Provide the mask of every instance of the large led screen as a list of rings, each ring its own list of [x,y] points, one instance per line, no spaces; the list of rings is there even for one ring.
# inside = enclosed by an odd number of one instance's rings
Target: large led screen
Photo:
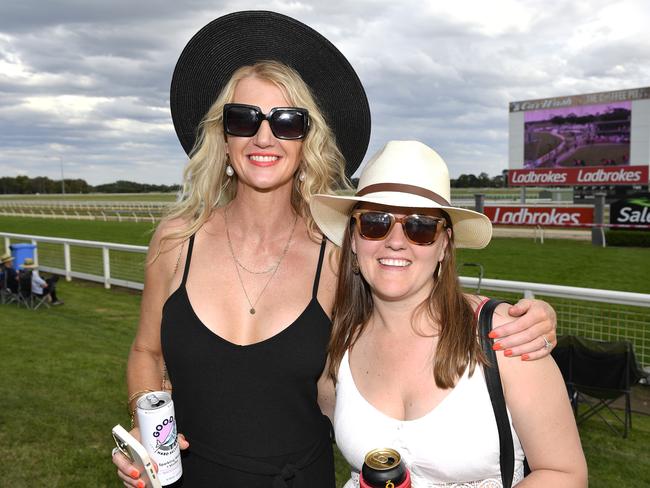
[[[538,168],[578,166],[609,166],[628,165],[630,153],[631,101],[624,102],[529,111],[524,113],[524,167],[533,169]]]
[[[509,138],[508,167],[512,170],[559,170],[584,167],[629,166],[647,166],[650,162],[650,87],[518,101],[509,103]]]

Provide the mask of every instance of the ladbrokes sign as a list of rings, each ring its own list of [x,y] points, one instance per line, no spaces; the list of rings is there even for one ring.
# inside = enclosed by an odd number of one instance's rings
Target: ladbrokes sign
[[[648,185],[649,175],[648,166],[603,166],[601,167],[575,167],[561,168],[508,170],[508,181],[510,186],[590,186],[613,185]]]
[[[484,211],[485,215],[488,216],[494,225],[544,226],[565,227],[573,227],[590,226],[593,222],[593,207],[556,207],[548,206],[544,207],[508,206],[485,206]]]

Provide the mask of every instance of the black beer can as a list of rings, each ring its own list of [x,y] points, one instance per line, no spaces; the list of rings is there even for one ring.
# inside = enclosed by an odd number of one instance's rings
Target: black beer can
[[[366,454],[360,478],[360,488],[411,488],[409,471],[401,460],[401,456],[396,450],[388,448],[379,448],[371,451]]]

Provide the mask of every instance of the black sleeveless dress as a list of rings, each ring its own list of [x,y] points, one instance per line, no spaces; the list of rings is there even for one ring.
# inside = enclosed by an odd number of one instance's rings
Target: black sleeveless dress
[[[190,448],[182,454],[183,476],[177,486],[196,488],[208,487],[285,488],[331,488],[335,485],[330,422],[321,412],[317,403],[317,381],[324,368],[327,344],[331,330],[331,322],[317,300],[317,294],[326,241],[322,243],[314,281],[311,301],[299,317],[284,330],[264,341],[244,346],[234,344],[213,333],[199,320],[192,307],[186,289],[194,240],[194,235],[189,240],[188,253],[181,286],[168,298],[163,308],[161,331],[162,348],[173,389],[173,398],[179,431],[190,441]]]

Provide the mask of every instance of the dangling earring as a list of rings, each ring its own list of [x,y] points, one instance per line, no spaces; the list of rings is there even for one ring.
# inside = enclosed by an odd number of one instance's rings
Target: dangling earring
[[[306,175],[304,171],[300,171],[298,179],[300,180],[298,181],[304,182],[306,178]]]
[[[227,164],[225,170],[225,172],[228,177],[232,177],[234,174],[234,170],[230,164]]]
[[[356,254],[354,253],[352,253],[352,266],[351,264],[352,272],[356,275],[358,275],[360,273],[360,269]]]
[[[434,277],[436,281],[438,281],[440,274],[442,266],[442,261],[439,261],[438,266],[437,266],[435,271],[434,272]]]

